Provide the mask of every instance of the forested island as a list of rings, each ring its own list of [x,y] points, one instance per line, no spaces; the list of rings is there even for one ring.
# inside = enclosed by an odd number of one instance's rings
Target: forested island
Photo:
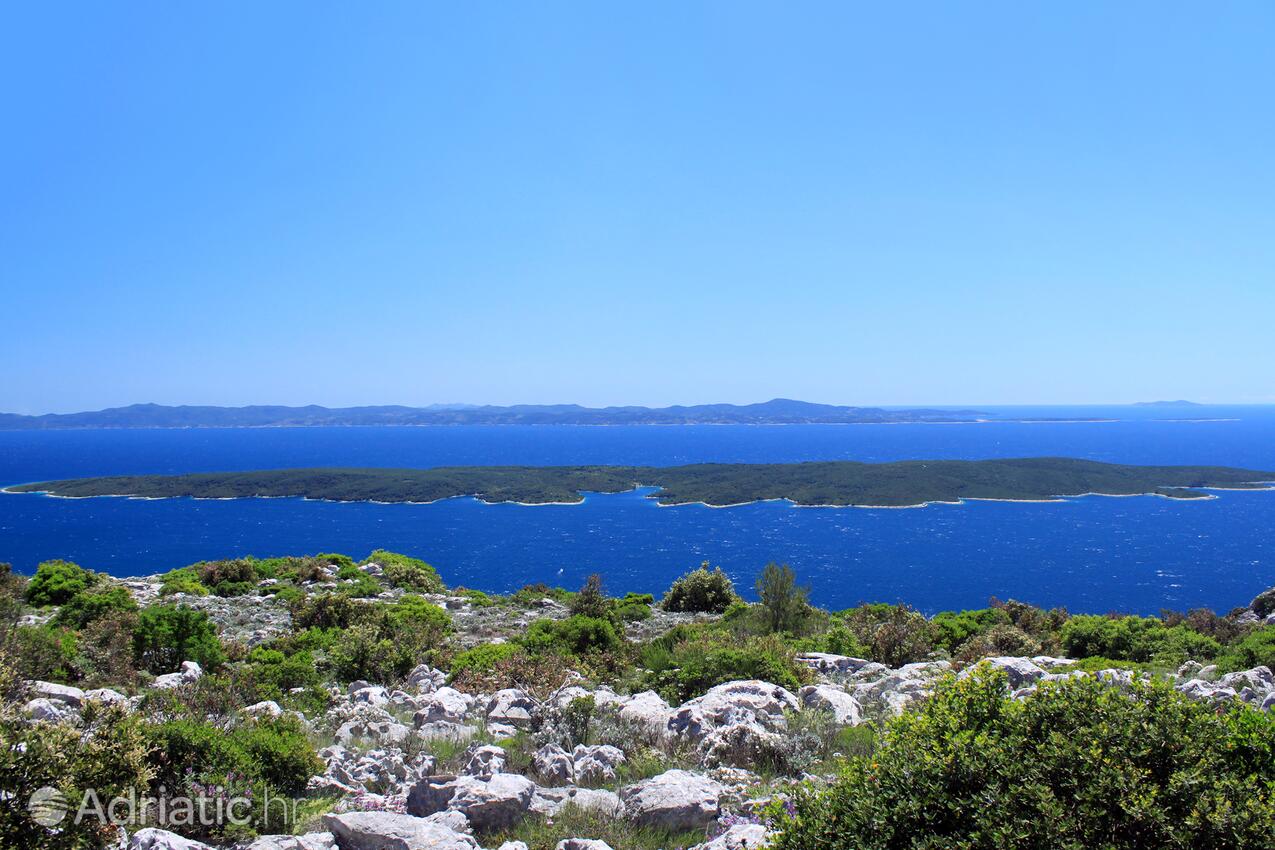
[[[429,502],[468,495],[489,503],[513,502],[529,504],[578,503],[586,492],[615,493],[642,487],[658,488],[649,496],[662,505],[695,503],[724,506],[767,500],[787,500],[802,506],[868,506],[899,507],[977,499],[1043,501],[1088,494],[1117,496],[1151,494],[1180,499],[1209,498],[1202,488],[1269,489],[1275,473],[1218,466],[1133,466],[1066,458],[1028,458],[988,460],[919,460],[884,463],[840,461],[779,464],[701,464],[667,467],[639,466],[479,466],[414,469],[364,468],[324,468],[188,474],[99,477],[23,484],[6,488],[9,493],[43,493],[64,497],[124,496],[150,498],[192,497],[201,498],[301,497],[336,501]]]
[[[676,425],[699,424],[834,424],[946,422],[978,422],[987,415],[973,410],[921,409],[891,409],[821,404],[789,399],[774,399],[756,404],[709,404],[655,408],[638,406],[587,407],[575,404],[519,405],[437,405],[414,407],[393,405],[334,408],[312,405],[295,407],[272,405],[235,407],[141,404],[80,413],[32,415],[0,413],[0,430],[51,430],[101,428],[311,427],[421,426],[456,425]]]

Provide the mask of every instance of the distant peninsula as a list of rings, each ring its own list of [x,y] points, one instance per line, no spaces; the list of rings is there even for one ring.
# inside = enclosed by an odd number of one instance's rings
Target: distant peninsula
[[[1199,403],[1187,400],[1159,400],[1153,401],[1134,402],[1134,406],[1139,407],[1199,407],[1204,406]]]
[[[867,463],[845,461],[778,464],[701,464],[667,467],[633,466],[479,466],[418,469],[328,468],[86,478],[18,485],[5,489],[12,493],[43,493],[64,497],[124,496],[146,498],[187,497],[217,499],[264,497],[301,497],[336,501],[427,502],[469,495],[487,503],[513,502],[528,504],[579,503],[587,492],[616,493],[640,487],[656,488],[650,497],[662,505],[697,503],[720,507],[767,500],[787,500],[799,506],[903,507],[971,499],[1025,501],[1050,501],[1087,494],[1116,496],[1150,494],[1181,499],[1210,498],[1201,488],[1272,489],[1265,482],[1275,482],[1275,472],[1208,466],[1130,466],[1067,458],[1031,458],[975,461],[944,460]]]
[[[701,424],[847,424],[862,423],[977,422],[986,415],[974,410],[916,409],[894,409],[832,405],[785,399],[774,399],[766,402],[746,405],[718,404],[661,407],[621,406],[593,408],[572,404],[498,406],[487,405],[379,406],[330,408],[314,405],[297,407],[277,406],[230,407],[140,404],[89,412],[32,416],[0,413],[0,430],[38,430],[108,428],[163,428],[488,425],[672,425]]]

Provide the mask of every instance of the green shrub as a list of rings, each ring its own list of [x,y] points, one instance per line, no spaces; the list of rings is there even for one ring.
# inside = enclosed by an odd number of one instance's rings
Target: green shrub
[[[665,610],[675,612],[697,612],[722,613],[739,598],[730,579],[718,566],[710,570],[708,561],[704,561],[699,568],[683,575],[674,581],[660,603]]]
[[[14,633],[13,661],[22,679],[67,682],[79,681],[81,672],[77,665],[78,636],[73,630],[47,625],[37,626],[19,626]]]
[[[601,576],[595,573],[588,576],[585,584],[570,602],[569,609],[572,614],[597,619],[606,619],[610,617],[612,606],[611,600],[605,594]]]
[[[342,594],[356,598],[370,598],[378,596],[384,589],[380,581],[374,576],[361,570],[357,567],[347,565],[340,568],[337,573],[337,579],[343,582],[347,582],[341,589]]]
[[[394,605],[360,605],[349,627],[337,633],[329,651],[329,659],[334,675],[344,681],[363,679],[389,685],[399,680],[419,663],[433,661],[444,644],[445,636],[451,629],[450,617],[440,608],[429,603],[419,596],[407,595]]]
[[[464,588],[456,588],[451,591],[455,595],[463,597],[469,600],[472,606],[476,608],[483,608],[492,607],[499,602],[486,593],[480,590]]]
[[[256,684],[258,700],[283,700],[290,690],[300,688],[314,688],[322,684],[312,654],[306,649],[287,654],[279,650],[256,647],[250,651],[244,667]]]
[[[215,669],[225,658],[213,623],[205,613],[185,606],[153,605],[141,610],[133,637],[133,651],[138,666],[153,672],[169,672],[177,669],[183,660],[191,660],[208,669]]]
[[[1010,624],[1010,616],[1003,610],[995,607],[977,610],[946,611],[936,614],[931,621],[936,630],[935,635],[935,644],[953,652],[972,637],[982,633],[997,625]]]
[[[1038,655],[1042,648],[1040,642],[1015,626],[1004,624],[993,626],[985,631],[974,635],[958,647],[953,659],[961,663],[970,663],[986,657],[1009,656],[1021,657]]]
[[[807,789],[797,793],[794,817],[780,816],[774,850],[871,850],[900,847],[969,850],[976,848],[1231,848],[1269,846],[1275,815],[1270,779],[1275,761],[1275,719],[1246,707],[1223,711],[1188,700],[1167,685],[1135,685],[1126,693],[1090,678],[1046,683],[1022,702],[1007,699],[1004,675],[984,669],[965,679],[947,682],[918,709],[893,720],[877,753],[855,760],[828,791]]]
[[[452,660],[450,667],[453,678],[465,672],[486,672],[492,669],[500,662],[513,656],[519,652],[520,648],[517,644],[509,643],[500,644],[483,644],[456,654]]]
[[[397,587],[422,593],[444,593],[446,588],[434,567],[424,561],[404,555],[383,550],[375,550],[362,563],[376,563],[381,566],[386,580]]]
[[[168,572],[161,577],[161,596],[177,594],[185,594],[203,596],[209,593],[208,589],[200,582],[198,572],[192,567],[185,567]]]
[[[1222,670],[1226,672],[1250,669],[1257,666],[1263,665],[1275,670],[1275,626],[1267,626],[1252,631],[1236,644],[1226,649],[1217,659],[1217,663]]]
[[[324,768],[311,746],[303,728],[294,718],[284,717],[221,728],[200,719],[179,718],[149,728],[155,793],[162,787],[168,796],[206,796],[209,788],[222,788],[229,795],[253,798],[252,829],[263,832],[283,832],[296,825],[286,822],[287,808],[277,802],[268,808],[263,805],[267,790],[274,798],[303,795],[308,778]],[[247,837],[229,824],[201,828],[195,824],[182,834],[205,840],[222,840]]]
[[[52,620],[52,624],[80,629],[104,617],[116,617],[125,612],[136,611],[138,606],[126,588],[122,586],[117,585],[104,590],[95,591],[91,590],[79,592],[62,606]]]
[[[919,613],[907,606],[879,603],[861,606],[841,613],[844,622],[867,649],[867,657],[892,667],[925,660],[934,651],[936,634],[940,629]]]
[[[532,607],[543,599],[548,598],[565,605],[569,605],[574,598],[575,594],[562,588],[552,588],[542,583],[537,583],[524,586],[509,597],[511,602],[521,607]]]
[[[302,598],[291,607],[294,629],[303,630],[311,628],[328,629],[346,629],[354,619],[358,605],[348,595],[335,593],[323,593]]]
[[[532,622],[521,642],[532,652],[557,652],[573,655],[581,655],[592,652],[614,650],[623,642],[610,620],[577,614],[562,620],[540,619]]]
[[[645,670],[640,683],[642,687],[656,690],[671,703],[676,705],[703,693],[713,686],[737,679],[760,679],[796,690],[809,675],[809,670],[796,662],[794,649],[776,636],[739,636],[720,630],[680,626],[644,646],[640,654],[641,665]]]
[[[1061,646],[1069,656],[1078,658],[1097,656],[1139,662],[1155,661],[1174,667],[1189,658],[1212,658],[1222,650],[1218,642],[1183,625],[1168,627],[1159,618],[1134,616],[1110,617],[1091,615],[1075,615],[1065,622],[1060,631]]]
[[[35,575],[26,585],[25,600],[33,606],[60,605],[68,601],[75,595],[84,591],[96,583],[98,579],[98,575],[72,562],[60,560],[50,560],[39,564]]]
[[[257,570],[254,562],[250,557],[204,562],[191,566],[197,575],[200,584],[211,589],[217,595],[226,597],[244,595],[255,589],[258,578]]]
[[[115,846],[115,831],[89,816],[77,823],[74,816],[86,789],[94,788],[103,806],[117,796],[145,798],[152,778],[150,745],[143,722],[120,707],[89,703],[83,708],[84,729],[66,724],[28,724],[14,705],[0,705],[0,798],[6,801],[0,808],[0,847],[51,850],[80,850],[84,848]],[[26,804],[34,792],[45,786],[61,791],[70,802],[70,815],[52,828],[37,824]]]

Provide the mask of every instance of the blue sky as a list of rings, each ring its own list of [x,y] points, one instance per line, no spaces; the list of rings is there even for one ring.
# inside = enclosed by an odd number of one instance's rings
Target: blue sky
[[[0,15],[0,83],[5,121],[0,140],[0,411],[68,411],[136,402],[330,404],[464,402],[692,403],[789,397],[862,404],[1116,402],[1158,398],[1275,402],[1271,349],[1275,277],[1275,6],[1269,3],[613,3],[361,4],[275,3],[9,4]]]

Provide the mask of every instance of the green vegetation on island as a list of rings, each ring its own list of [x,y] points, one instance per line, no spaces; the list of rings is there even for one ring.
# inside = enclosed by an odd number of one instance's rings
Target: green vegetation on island
[[[339,501],[426,502],[469,495],[488,503],[513,502],[536,504],[580,502],[584,492],[616,493],[639,487],[659,488],[652,496],[662,505],[693,503],[722,506],[767,500],[787,500],[802,506],[906,506],[971,499],[1048,500],[1085,494],[1118,495],[1155,494],[1172,498],[1207,498],[1200,488],[1266,489],[1275,472],[1212,466],[1134,466],[1066,458],[1031,458],[990,460],[922,460],[881,463],[843,461],[772,464],[702,464],[668,467],[632,466],[484,466],[417,469],[327,468],[85,478],[18,485],[7,488],[11,492],[40,492],[69,497],[105,496],[226,498],[301,497]]]

